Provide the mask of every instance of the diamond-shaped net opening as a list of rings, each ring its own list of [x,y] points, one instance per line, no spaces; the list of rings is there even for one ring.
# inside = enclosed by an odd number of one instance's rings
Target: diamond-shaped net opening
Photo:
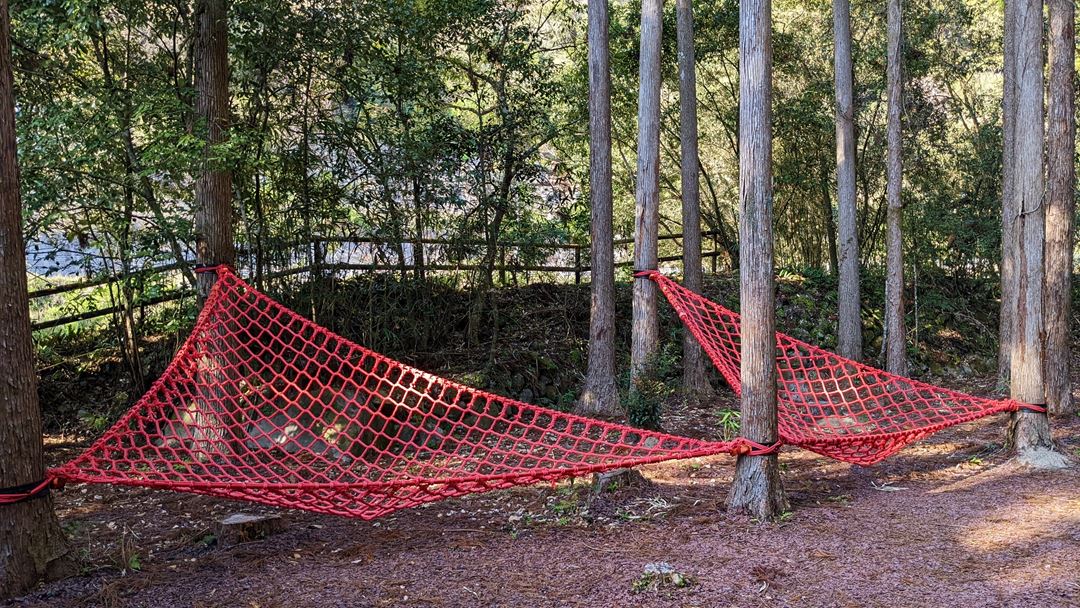
[[[66,481],[115,483],[181,490],[368,519],[399,509],[448,497],[665,460],[746,450],[746,443],[697,441],[576,416],[483,392],[426,373],[356,345],[286,309],[223,269],[192,333],[166,371],[141,400],[83,454],[51,474]]]
[[[777,365],[778,429],[783,443],[796,445],[846,462],[868,465],[881,461],[909,444],[944,428],[993,414],[1018,409],[1019,403],[981,398],[891,374],[844,358],[786,335],[777,333]],[[740,334],[739,315],[689,290],[655,271],[646,275],[655,282],[730,386],[738,393],[740,389]]]

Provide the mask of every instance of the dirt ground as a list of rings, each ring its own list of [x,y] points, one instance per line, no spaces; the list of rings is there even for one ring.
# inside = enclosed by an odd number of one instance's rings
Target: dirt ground
[[[1080,606],[1080,470],[1032,472],[1013,466],[1001,444],[1006,418],[995,417],[945,431],[870,469],[853,467],[790,448],[780,455],[791,509],[778,524],[762,524],[724,513],[733,459],[718,457],[667,463],[642,469],[652,486],[620,489],[589,503],[589,480],[491,493],[431,505],[368,522],[286,511],[287,529],[266,539],[220,548],[212,533],[214,521],[230,513],[267,511],[259,507],[185,494],[101,486],[72,487],[57,496],[57,509],[84,571],[79,576],[47,585],[7,606],[247,607],[252,608],[418,606],[589,607],[856,606],[862,607],[941,606]],[[668,430],[693,434],[709,432],[699,423],[715,416],[710,409],[686,407],[667,418]],[[1055,420],[1059,448],[1080,461],[1080,419]],[[58,463],[79,448],[54,441],[49,456]],[[986,395],[986,385],[962,387]]]

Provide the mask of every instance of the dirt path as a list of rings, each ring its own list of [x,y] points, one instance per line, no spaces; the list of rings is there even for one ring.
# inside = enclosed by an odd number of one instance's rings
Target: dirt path
[[[723,513],[732,460],[721,457],[655,465],[642,470],[654,487],[616,491],[587,507],[587,483],[525,488],[449,501],[367,522],[289,512],[287,530],[266,540],[228,548],[214,547],[211,522],[226,513],[260,511],[257,507],[191,495],[98,486],[69,489],[58,497],[58,511],[86,570],[82,576],[49,585],[11,606],[281,607],[324,606],[521,606],[525,607],[620,606],[882,606],[1080,606],[1080,471],[1035,473],[1015,468],[1001,451],[1002,416],[946,431],[871,469],[855,469],[794,449],[783,452],[784,479],[794,509],[782,523],[761,525]],[[1056,421],[1060,448],[1076,457],[1080,451],[1080,421]],[[690,582],[683,587],[643,577],[645,566],[664,562]],[[702,419],[697,412],[684,412],[680,420]],[[60,461],[69,449],[58,447],[51,452]]]

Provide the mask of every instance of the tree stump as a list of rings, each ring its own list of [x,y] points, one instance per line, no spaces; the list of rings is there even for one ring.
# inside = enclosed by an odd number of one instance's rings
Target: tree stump
[[[280,515],[260,515],[240,513],[234,513],[218,521],[215,531],[218,546],[225,547],[266,538],[283,530],[285,526],[285,520]]]

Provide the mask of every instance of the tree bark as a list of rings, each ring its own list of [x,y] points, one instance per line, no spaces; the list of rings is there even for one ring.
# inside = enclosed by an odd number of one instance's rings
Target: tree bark
[[[588,0],[588,32],[591,229],[591,307],[588,369],[582,394],[575,407],[576,412],[583,414],[611,416],[622,413],[615,376],[615,307],[612,184],[611,96],[608,30],[609,22],[607,0]]]
[[[692,0],[676,0],[680,119],[682,224],[683,234],[683,279],[685,287],[700,294],[703,286],[699,170],[697,104]],[[699,399],[709,394],[710,390],[706,374],[705,354],[701,346],[689,331],[684,329],[683,336],[683,392],[688,397]]]
[[[229,115],[227,21],[226,0],[199,0],[196,10],[195,71],[196,104],[195,111],[196,128],[203,130],[205,141],[201,169],[196,185],[195,237],[197,262],[204,265],[235,264],[231,191],[232,177],[226,164],[218,157],[219,147],[226,141]],[[222,396],[216,387],[221,377],[221,370],[227,363],[223,354],[204,356],[199,363],[200,385],[205,389],[205,395],[189,404],[186,414],[193,420],[193,449],[204,459],[223,450],[232,438],[226,436],[223,420],[228,414],[222,410]],[[198,294],[200,305],[205,303],[217,278],[215,273],[205,272],[198,275]],[[226,329],[220,328],[206,338],[209,342],[222,345],[229,339]]]
[[[661,49],[663,0],[642,0],[639,63],[638,154],[636,191],[634,261],[636,270],[652,270],[658,267],[659,178],[660,112],[661,75],[660,56]],[[636,278],[634,282],[631,363],[631,391],[638,377],[647,372],[658,346],[657,290],[654,283],[646,278]]]
[[[42,438],[42,421],[38,400],[32,350],[16,146],[15,111],[10,39],[10,21],[7,0],[0,0],[0,380],[4,387],[0,392],[0,487],[8,488],[41,481],[45,474]],[[66,542],[53,510],[52,498],[46,497],[0,507],[0,599],[22,594],[42,579],[58,575],[68,563]]]
[[[1015,324],[1017,279],[1014,256],[1017,247],[1015,181],[1016,69],[1016,5],[1019,0],[1005,0],[1003,51],[1003,84],[1002,119],[1003,135],[1002,172],[1001,287],[999,327],[998,384],[1003,389],[1008,386]]]
[[[1046,291],[1045,295],[1046,321],[1046,391],[1047,405],[1051,414],[1064,415],[1073,411],[1070,376],[1071,309],[1075,195],[1075,124],[1074,113],[1075,7],[1072,0],[1049,0],[1049,24],[1050,58],[1047,133],[1048,177],[1046,214]]]
[[[904,317],[903,288],[904,283],[902,225],[903,211],[901,198],[902,182],[902,134],[901,130],[902,98],[902,17],[901,0],[888,0],[887,7],[888,36],[887,59],[888,114],[887,119],[887,240],[885,304],[885,335],[886,369],[892,374],[907,375],[906,336]]]
[[[741,436],[762,444],[770,444],[777,441],[776,358],[773,259],[772,206],[771,61],[771,0],[741,0],[740,5],[739,163],[740,233],[741,385]],[[788,509],[787,501],[780,481],[777,455],[764,456],[739,455],[729,499],[729,509],[748,513],[761,520],[773,520]]]
[[[856,192],[856,149],[854,131],[853,72],[851,51],[850,0],[833,0],[834,37],[834,72],[836,103],[836,133],[838,229],[839,237],[838,349],[841,356],[857,360],[862,358],[862,347],[859,278],[859,259]]]
[[[203,163],[196,185],[196,211],[195,224],[197,261],[202,265],[235,264],[233,240],[232,193],[232,176],[226,164],[216,156],[220,151],[215,149],[226,141],[229,115],[227,17],[226,0],[199,0],[196,12],[195,86],[197,95],[195,115],[198,129],[205,129],[205,143]],[[198,290],[201,303],[205,300],[216,279],[215,273],[200,273],[198,281]]]
[[[1010,390],[1012,399],[1029,404],[1045,405],[1044,367],[1045,363],[1043,294],[1044,284],[1045,209],[1043,205],[1044,196],[1043,51],[1042,44],[1043,22],[1042,0],[1018,0],[1015,16],[1016,52],[1015,193],[1018,207],[1017,226],[1018,237],[1015,258],[1017,265],[1016,333],[1011,352]],[[1065,458],[1053,449],[1048,415],[1021,409],[1012,415],[1009,427],[1009,441],[1021,462],[1035,467],[1048,468],[1065,466]]]

